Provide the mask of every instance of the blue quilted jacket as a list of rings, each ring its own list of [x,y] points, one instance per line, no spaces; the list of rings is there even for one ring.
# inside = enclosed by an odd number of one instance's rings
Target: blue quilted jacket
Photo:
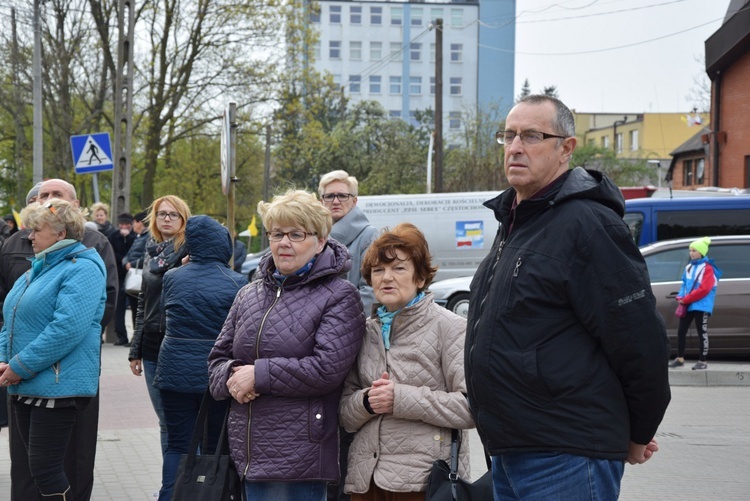
[[[357,288],[343,278],[351,265],[347,248],[330,239],[307,275],[287,277],[281,287],[273,277],[274,266],[270,253],[260,261],[258,278],[239,292],[209,359],[210,389],[215,399],[230,398],[226,383],[233,366],[255,364],[255,389],[261,395],[248,404],[240,404],[232,398],[228,423],[230,453],[240,476],[251,481],[338,481],[338,406],[344,380],[355,360],[364,335],[365,319]]]
[[[237,293],[247,282],[246,277],[231,270],[228,265],[233,249],[229,231],[209,216],[196,216],[190,218],[186,226],[186,244],[190,259],[187,265],[170,270],[164,275],[162,297],[162,304],[166,318],[166,334],[160,349],[154,385],[161,389],[187,393],[203,393],[208,385],[207,359]]]
[[[104,264],[97,251],[72,240],[64,240],[32,260],[32,268],[18,279],[6,298],[3,308],[5,323],[0,333],[0,360],[8,362],[13,371],[23,379],[20,383],[8,387],[8,394],[47,398],[56,398],[92,396],[97,392],[100,368],[101,330],[100,321],[104,312],[106,297],[106,273]]]

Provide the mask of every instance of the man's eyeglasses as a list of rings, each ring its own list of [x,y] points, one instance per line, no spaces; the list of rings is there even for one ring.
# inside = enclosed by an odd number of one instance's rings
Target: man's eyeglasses
[[[170,220],[174,220],[181,219],[181,215],[180,214],[176,212],[171,212],[159,211],[157,212],[156,213],[156,218],[160,220],[164,220],[168,217]]]
[[[565,138],[568,136],[565,136],[550,134],[537,131],[522,131],[519,133],[507,130],[505,131],[500,131],[496,132],[496,139],[498,144],[503,145],[508,145],[512,143],[517,136],[520,137],[522,144],[529,145],[537,144],[544,140],[551,138]]]
[[[330,194],[325,194],[321,196],[322,200],[327,203],[333,203],[334,199],[338,199],[342,203],[347,201],[355,196],[351,194],[347,193],[328,193]]]
[[[270,242],[279,242],[283,240],[286,235],[291,242],[301,242],[305,240],[308,236],[317,236],[317,232],[308,232],[297,230],[288,232],[276,231],[265,232]]]

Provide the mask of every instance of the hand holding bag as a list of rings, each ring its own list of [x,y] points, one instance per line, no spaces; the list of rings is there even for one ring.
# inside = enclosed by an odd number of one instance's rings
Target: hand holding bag
[[[488,471],[481,477],[473,483],[458,476],[458,466],[461,437],[461,431],[454,429],[452,433],[450,466],[443,460],[436,460],[433,464],[428,480],[428,484],[425,493],[425,501],[485,501],[493,499],[492,471]],[[492,465],[488,457],[488,466]]]
[[[198,417],[196,421],[189,452],[182,455],[176,475],[172,501],[240,501],[242,497],[243,483],[239,477],[228,454],[223,454],[225,447],[227,419],[229,411],[228,407],[224,418],[215,453],[211,455],[197,455],[198,447],[202,440],[207,419],[208,401],[212,398],[207,388],[202,401]]]
[[[128,269],[125,278],[125,290],[128,295],[134,296],[138,296],[141,290],[142,282],[142,277],[143,269],[141,268],[132,267]]]
[[[688,308],[686,304],[679,303],[675,311],[675,316],[680,317],[678,318],[683,318],[687,315]]]

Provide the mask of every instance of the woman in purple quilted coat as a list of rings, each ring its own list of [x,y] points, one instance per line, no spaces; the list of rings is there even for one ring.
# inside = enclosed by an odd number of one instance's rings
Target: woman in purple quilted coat
[[[339,481],[338,454],[338,406],[344,380],[355,360],[364,334],[365,320],[357,289],[344,278],[350,267],[350,257],[344,246],[328,238],[332,224],[330,212],[311,194],[303,191],[290,191],[268,203],[260,202],[258,208],[270,242],[271,252],[260,261],[256,280],[239,291],[209,358],[209,387],[215,399],[231,398],[228,426],[230,452],[238,473],[244,480],[248,499],[325,501],[327,483]]]

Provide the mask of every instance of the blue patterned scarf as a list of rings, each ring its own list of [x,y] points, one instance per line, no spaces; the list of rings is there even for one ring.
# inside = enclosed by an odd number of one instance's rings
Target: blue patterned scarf
[[[395,317],[403,308],[392,312],[388,312],[384,305],[378,308],[376,312],[382,324],[381,331],[386,351],[390,349],[390,337],[391,325]],[[419,292],[404,308],[414,305],[425,297],[424,292]]]

